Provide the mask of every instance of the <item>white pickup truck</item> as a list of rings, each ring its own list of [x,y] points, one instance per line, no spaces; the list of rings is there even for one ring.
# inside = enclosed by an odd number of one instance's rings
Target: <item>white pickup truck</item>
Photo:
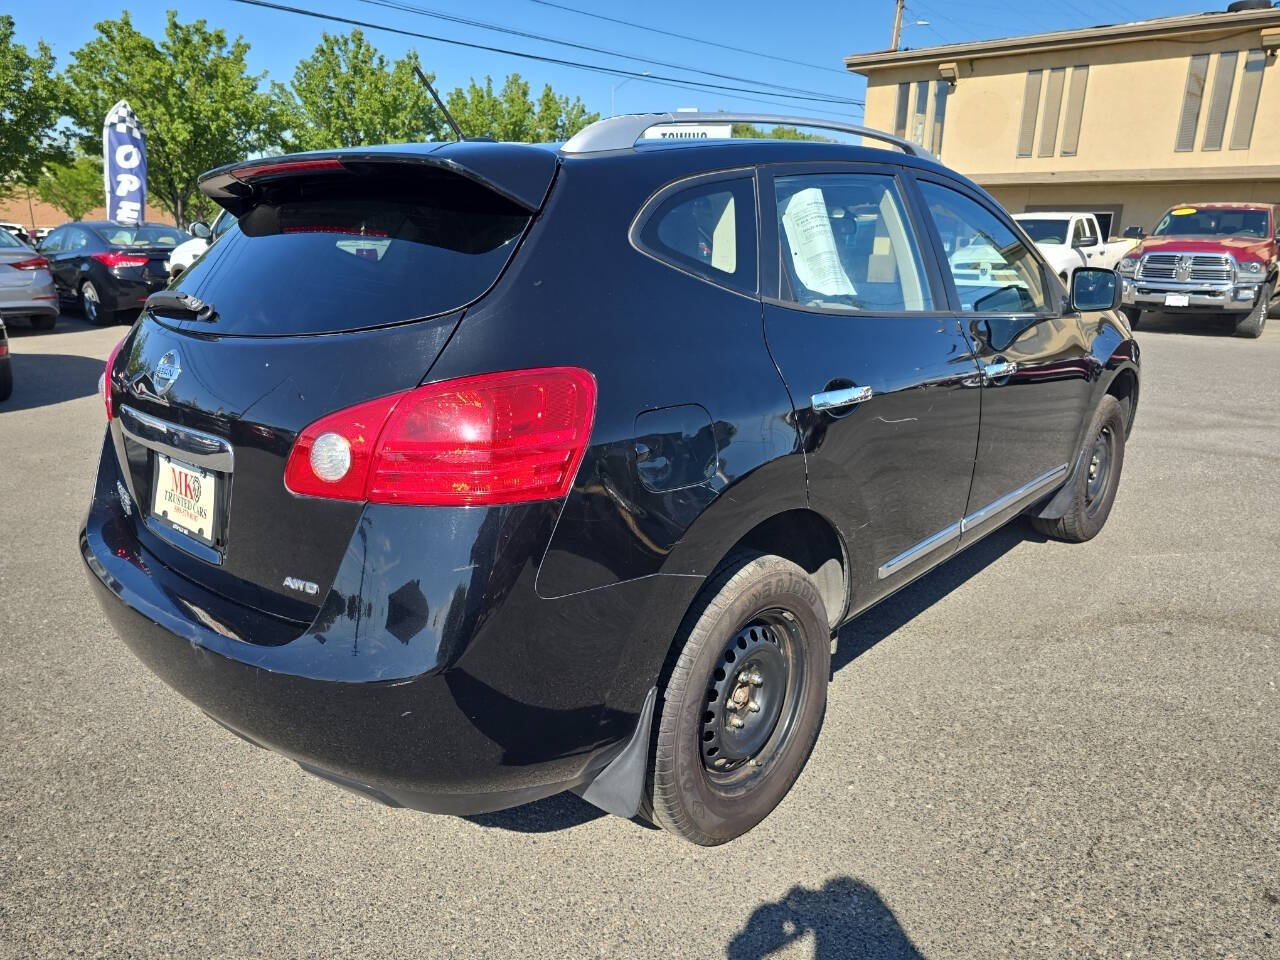
[[[1056,212],[1018,213],[1014,218],[1037,246],[1067,288],[1076,269],[1086,267],[1114,270],[1121,259],[1137,242],[1132,239],[1108,240],[1103,237],[1096,216],[1088,213]]]

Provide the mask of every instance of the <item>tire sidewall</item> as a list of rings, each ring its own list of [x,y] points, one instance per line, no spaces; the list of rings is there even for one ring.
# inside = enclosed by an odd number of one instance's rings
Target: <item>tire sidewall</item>
[[[778,805],[794,783],[812,750],[825,711],[827,683],[830,671],[830,632],[820,594],[801,568],[775,557],[760,557],[748,563],[731,578],[717,597],[727,599],[727,604],[710,604],[695,623],[685,647],[697,643],[697,654],[676,701],[666,700],[661,721],[664,733],[673,724],[674,748],[670,757],[656,757],[654,762],[670,767],[655,774],[674,778],[685,817],[711,843],[728,841],[756,825]],[[798,646],[804,649],[804,679],[799,691],[800,700],[787,743],[768,769],[752,781],[746,792],[726,792],[707,777],[698,736],[706,706],[705,693],[726,646],[739,629],[769,609],[789,610],[795,617]]]

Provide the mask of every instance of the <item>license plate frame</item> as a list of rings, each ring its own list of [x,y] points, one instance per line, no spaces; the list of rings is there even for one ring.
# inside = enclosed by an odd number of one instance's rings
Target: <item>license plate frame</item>
[[[1189,295],[1181,293],[1166,293],[1164,303],[1165,306],[1172,307],[1185,307],[1189,306]]]
[[[151,520],[175,531],[206,547],[216,550],[220,520],[219,499],[224,478],[213,471],[153,450],[152,493],[149,514]],[[208,518],[203,521],[197,516],[202,509]]]

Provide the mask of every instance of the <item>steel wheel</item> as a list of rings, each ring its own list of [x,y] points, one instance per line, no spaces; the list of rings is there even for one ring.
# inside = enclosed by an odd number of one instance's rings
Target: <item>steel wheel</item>
[[[1085,495],[1086,509],[1091,513],[1095,512],[1100,499],[1107,490],[1114,456],[1115,437],[1110,425],[1104,425],[1095,438],[1091,452],[1088,467]]]

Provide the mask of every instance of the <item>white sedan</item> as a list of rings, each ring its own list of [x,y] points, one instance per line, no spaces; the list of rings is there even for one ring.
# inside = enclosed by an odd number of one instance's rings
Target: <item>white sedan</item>
[[[212,227],[200,221],[193,223],[190,229],[193,239],[187,241],[174,248],[167,261],[166,267],[170,276],[175,278],[193,264],[236,220],[230,213],[223,210],[214,221]]]

